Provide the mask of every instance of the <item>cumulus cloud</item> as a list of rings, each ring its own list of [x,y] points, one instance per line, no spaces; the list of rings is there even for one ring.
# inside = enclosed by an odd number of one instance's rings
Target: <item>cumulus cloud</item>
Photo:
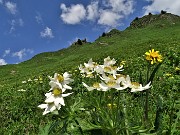
[[[174,1],[170,0],[148,0],[146,1],[151,2],[151,4],[147,6],[143,7],[143,8],[145,11],[144,15],[145,14],[146,16],[149,12],[154,13],[158,13],[162,10],[164,10],[171,13],[178,15],[180,15],[180,0],[172,0]]]
[[[5,3],[5,6],[10,13],[14,15],[17,13],[17,8],[16,3],[14,3],[9,1]]]
[[[132,0],[127,0],[129,1],[125,0],[106,0],[104,4],[106,7],[111,7],[113,12],[120,13],[124,15],[130,15],[128,14],[133,13],[134,10],[133,9],[134,1]]]
[[[100,17],[98,21],[98,24],[110,26],[112,27],[116,27],[118,25],[118,21],[121,17],[122,19],[122,16],[118,14],[108,10],[102,10],[100,13]]]
[[[25,49],[25,48],[21,50],[13,53],[12,54],[13,57],[18,57],[21,61],[23,58],[23,57],[27,55],[27,53],[33,54],[31,53],[35,52],[31,49]]]
[[[5,60],[0,58],[0,67],[2,65],[6,65],[7,64]]]
[[[125,17],[132,13],[133,13],[134,9],[133,10],[134,2],[133,0],[97,0],[99,1],[94,1],[85,7],[81,4],[72,5],[69,7],[68,8],[65,4],[61,4],[60,8],[61,8],[62,11],[61,18],[65,23],[70,24],[77,24],[84,20],[96,22],[101,25],[104,25],[110,27],[115,27],[119,25],[120,23],[119,24],[120,19]]]
[[[70,5],[72,6],[68,8],[65,4],[61,4],[60,7],[62,10],[62,14],[60,16],[63,21],[68,24],[75,24],[80,23],[80,21],[85,19],[86,15],[86,11],[83,5],[82,4]]]
[[[9,53],[10,55],[11,50],[9,49],[8,49],[4,51],[3,57],[6,57]]]
[[[54,38],[52,31],[53,30],[48,27],[46,27],[41,33],[40,31],[40,36],[43,38]]]
[[[94,2],[91,2],[91,4],[87,6],[87,20],[91,20],[94,21],[99,15],[98,11],[99,13],[98,8],[98,1]]]

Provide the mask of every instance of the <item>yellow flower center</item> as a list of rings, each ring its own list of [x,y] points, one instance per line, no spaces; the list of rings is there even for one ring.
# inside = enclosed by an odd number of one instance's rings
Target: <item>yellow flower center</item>
[[[96,81],[93,85],[94,88],[100,88],[98,81],[97,83]]]
[[[118,79],[121,77],[126,78],[126,76],[122,74],[117,74],[116,77]]]
[[[117,69],[117,66],[112,66],[113,71],[114,70]]]
[[[58,74],[57,78],[59,82],[63,82],[64,81],[64,77],[62,75]]]
[[[111,71],[111,67],[104,67],[104,71],[107,72]]]
[[[111,87],[115,86],[116,82],[112,81],[108,81],[110,82],[107,82],[107,86],[110,87]]]
[[[62,94],[62,90],[58,88],[54,88],[52,94],[53,92],[54,96],[60,96],[58,95]]]
[[[93,74],[92,73],[88,73],[86,77],[93,77]]]
[[[136,82],[132,82],[131,85],[132,83],[133,88],[139,88],[140,84]]]
[[[108,75],[108,78],[112,80],[116,79],[111,75]]]

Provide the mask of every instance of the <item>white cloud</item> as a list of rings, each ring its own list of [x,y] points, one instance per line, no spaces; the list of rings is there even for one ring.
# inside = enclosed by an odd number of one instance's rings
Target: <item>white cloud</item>
[[[130,15],[128,14],[133,13],[134,10],[133,9],[134,1],[132,0],[127,0],[129,1],[125,0],[107,0],[108,6],[108,7],[112,7],[112,11],[120,13],[126,15]]]
[[[0,0],[0,4],[3,4],[3,0]]]
[[[67,8],[65,4],[61,4],[60,8],[62,9],[62,13],[61,16],[60,16],[63,21],[68,24],[76,24],[80,23],[80,21],[85,19],[86,15],[86,11],[83,5],[81,4],[71,5],[71,7]]]
[[[16,3],[10,2],[9,1],[5,3],[5,6],[10,13],[15,15],[17,12],[17,8]]]
[[[98,1],[94,2],[91,3],[91,4],[87,6],[87,20],[91,20],[94,21],[99,15],[98,11],[99,13],[98,8]]]
[[[46,27],[41,33],[40,31],[40,36],[43,38],[54,38],[52,31],[53,30],[48,27]]]
[[[100,17],[98,21],[98,24],[110,26],[112,27],[116,27],[118,25],[118,21],[121,17],[122,19],[122,16],[118,14],[108,10],[102,10],[100,13]]]
[[[14,20],[16,19],[12,19],[10,23],[11,27],[9,31],[9,33],[11,33],[15,31],[16,30],[16,26],[20,26],[20,27],[24,26],[24,22],[21,18],[19,19]]]
[[[6,57],[9,53],[10,55],[11,50],[9,49],[8,49],[4,51],[3,57]]]
[[[35,52],[31,49],[25,49],[25,48],[21,50],[13,53],[12,54],[13,57],[18,57],[21,61],[23,58],[23,57],[27,55],[27,53],[33,54],[31,53]]]
[[[20,26],[24,26],[24,22],[21,18],[19,19],[18,20],[18,25]]]
[[[11,55],[14,57],[16,56],[19,57],[20,61],[23,57],[24,56],[26,55],[26,49],[23,49],[17,52],[15,52]]]
[[[0,67],[2,65],[6,65],[7,64],[5,60],[0,58]]]
[[[120,25],[120,19],[125,17],[132,13],[133,13],[134,9],[133,8],[135,4],[134,0],[96,0],[92,2],[85,8],[82,4],[71,5],[70,7],[66,7],[66,5],[62,3],[60,7],[62,11],[61,18],[65,23],[70,24],[77,24],[84,20],[96,22],[101,25],[107,26],[110,27],[115,27],[119,25]]]
[[[142,8],[145,10],[145,13],[143,14],[147,15],[149,12],[154,13],[158,13],[162,10],[178,15],[180,15],[180,0],[172,0],[174,1],[170,0],[148,0],[149,2],[153,2],[149,5]]]
[[[41,14],[38,12],[37,11],[37,15],[35,17],[37,23],[39,24],[43,24],[43,22]]]
[[[14,19],[10,21],[12,22],[10,23],[11,27],[9,33],[13,33],[11,32],[15,31],[15,27],[16,21]]]
[[[121,23],[120,24],[120,19],[121,19],[127,16],[132,13],[133,13],[134,9],[133,10],[134,2],[133,0],[105,0],[102,2],[105,7],[105,9],[101,9],[100,12],[100,17],[98,21],[98,24],[105,25],[111,27],[115,27],[120,25]]]
[[[26,49],[26,53],[27,52],[31,54],[35,53],[34,52],[34,50],[30,49]]]

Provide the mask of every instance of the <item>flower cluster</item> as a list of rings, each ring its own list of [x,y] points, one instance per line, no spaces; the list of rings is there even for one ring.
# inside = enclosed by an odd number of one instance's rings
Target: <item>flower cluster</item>
[[[123,71],[123,65],[119,67],[114,64],[116,64],[116,60],[114,58],[112,59],[109,57],[108,57],[104,59],[104,64],[102,65],[97,64],[97,63],[92,61],[92,59],[89,60],[88,63],[84,63],[84,66],[82,65],[79,66],[80,73],[81,73],[83,77],[92,78],[96,78],[97,82],[95,82],[90,86],[83,82],[83,85],[90,91],[95,90],[95,89],[99,91],[107,91],[111,89],[122,90],[129,88],[131,89],[131,92],[142,91],[150,88],[150,82],[145,86],[143,88],[142,84],[140,84],[136,82],[131,82],[130,77],[129,75],[124,75],[119,72]]]
[[[38,106],[39,108],[44,109],[46,110],[43,113],[43,115],[48,114],[46,113],[53,112],[59,110],[60,110],[61,106],[65,106],[64,99],[64,97],[66,97],[70,95],[71,94],[73,93],[67,93],[65,94],[66,89],[72,89],[68,84],[74,80],[72,79],[71,78],[71,74],[70,74],[66,72],[62,75],[56,73],[55,72],[54,77],[52,77],[48,76],[50,80],[49,84],[51,87],[48,93],[45,94],[46,98],[45,100],[45,104],[42,104]]]
[[[162,62],[162,57],[159,53],[159,51],[154,51],[154,49],[150,50],[148,50],[150,51],[145,53],[146,57],[146,59],[148,62],[149,60],[151,64],[158,63],[158,62]]]

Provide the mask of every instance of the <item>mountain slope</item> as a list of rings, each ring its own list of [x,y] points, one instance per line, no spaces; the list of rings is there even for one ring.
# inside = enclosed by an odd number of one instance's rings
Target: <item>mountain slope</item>
[[[122,32],[118,32],[114,30],[110,32],[104,37],[100,37],[94,42],[81,45],[81,46],[77,45],[61,50],[55,52],[51,52],[41,53],[29,60],[16,65],[6,65],[0,67],[0,79],[1,85],[8,83],[15,84],[13,83],[19,82],[30,77],[34,75],[40,75],[46,73],[46,74],[57,71],[62,71],[66,69],[71,69],[77,67],[81,63],[90,58],[97,59],[105,57],[109,55],[120,59],[125,59],[135,57],[142,55],[145,51],[149,49],[150,46],[163,51],[168,50],[169,47],[179,48],[180,34],[180,24],[179,17],[174,15],[168,14],[161,15],[150,15],[150,18],[156,18],[155,20],[150,22],[146,23],[146,27],[143,28],[139,27],[139,24],[145,24],[142,22],[147,22],[148,15],[138,20],[132,22],[129,28]],[[165,22],[167,27],[154,27],[163,24],[159,22]],[[172,23],[170,20],[173,20],[173,25]]]

